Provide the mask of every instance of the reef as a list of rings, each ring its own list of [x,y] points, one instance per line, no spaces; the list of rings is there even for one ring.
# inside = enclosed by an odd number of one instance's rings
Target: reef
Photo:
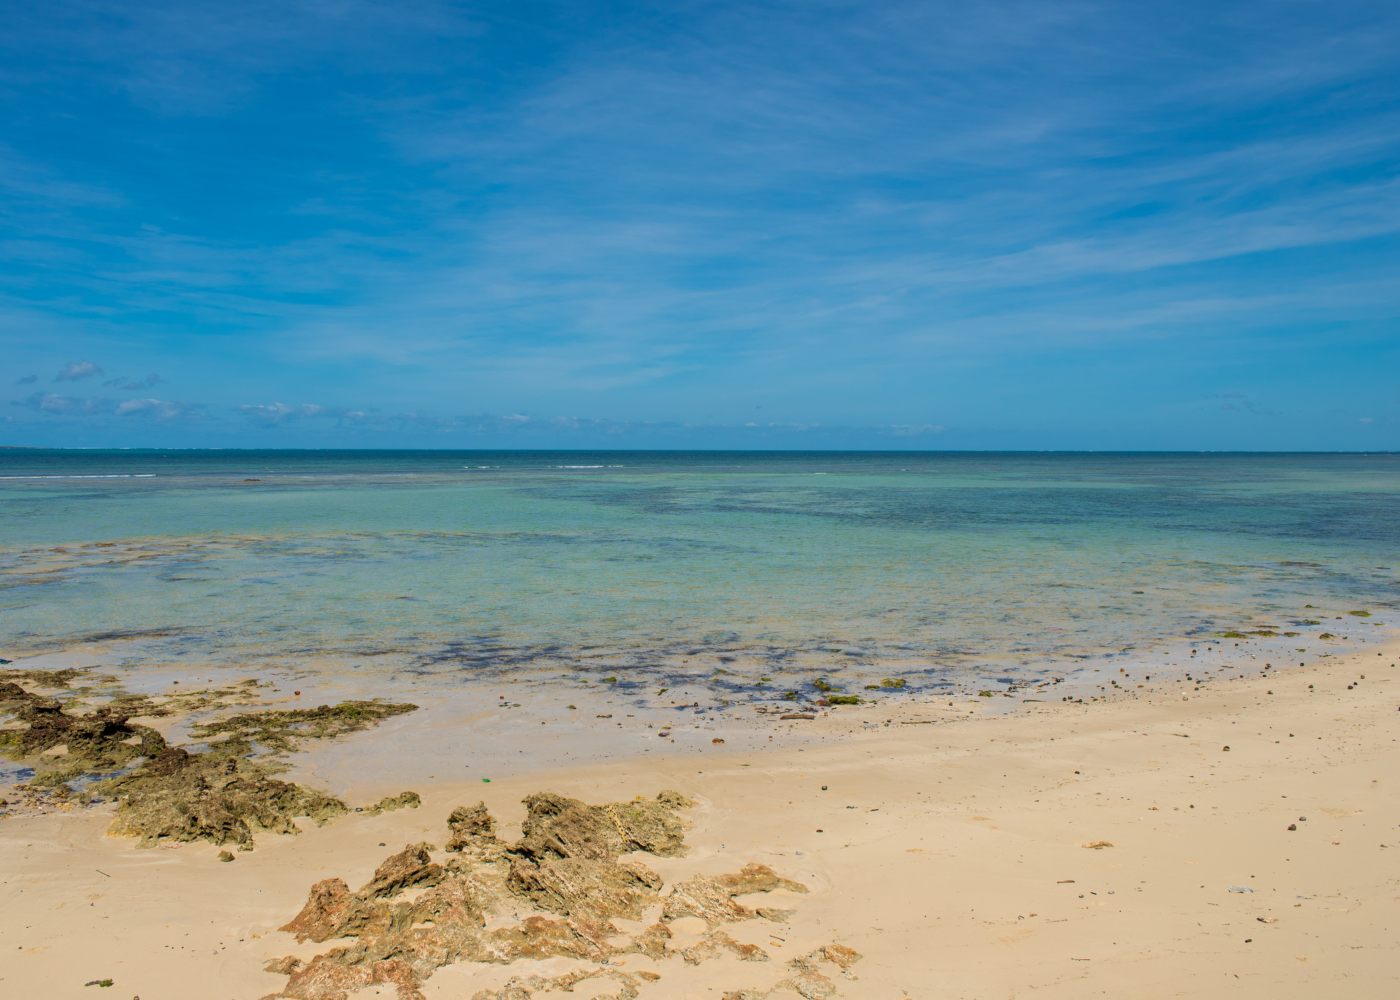
[[[303,741],[345,735],[414,709],[413,705],[360,700],[308,709],[247,712],[193,725],[192,732],[206,744],[200,748],[172,747],[156,729],[131,721],[136,717],[153,718],[223,708],[255,699],[259,683],[251,680],[230,687],[172,693],[158,697],[115,693],[103,704],[84,713],[79,698],[66,702],[29,690],[19,683],[68,688],[82,672],[7,671],[0,683],[0,711],[15,721],[0,730],[0,753],[33,769],[35,775],[17,789],[20,803],[30,812],[42,807],[41,796],[70,803],[99,801],[106,796],[117,803],[112,833],[138,837],[144,843],[199,840],[251,850],[256,832],[298,833],[296,820],[304,818],[320,824],[349,810],[344,801],[275,776],[286,766],[281,758]],[[419,805],[418,794],[409,791],[369,807],[371,813]]]
[[[274,710],[240,714],[196,725],[193,729],[194,735],[203,740],[220,739],[245,741],[270,751],[285,753],[294,750],[298,741],[339,736],[369,728],[388,718],[417,710],[417,706],[405,703],[392,703],[371,700],[367,701],[352,701],[306,709]]]
[[[483,803],[454,810],[448,820],[449,838],[441,861],[428,844],[410,844],[384,860],[365,885],[354,891],[339,877],[315,883],[302,910],[282,928],[301,942],[344,942],[305,961],[291,956],[270,963],[267,970],[289,976],[282,990],[267,1000],[343,1000],[366,986],[392,984],[400,1000],[421,1000],[423,983],[443,966],[466,962],[506,965],[522,960],[562,958],[585,964],[560,976],[524,976],[475,994],[472,1000],[527,1000],[537,992],[565,991],[590,980],[612,980],[614,1000],[628,1000],[662,976],[656,972],[625,971],[611,963],[619,954],[642,954],[653,960],[696,964],[726,952],[756,963],[770,960],[764,949],[735,940],[722,927],[752,920],[785,921],[789,911],[744,905],[736,897],[780,891],[804,893],[806,888],[757,863],[725,876],[698,875],[670,885],[633,855],[676,857],[685,854],[683,810],[692,804],[681,794],[667,791],[653,798],[594,805],[549,792],[528,796],[519,840],[509,844],[499,839],[495,821]],[[816,967],[817,956],[828,951],[847,966],[857,957],[847,949],[831,946],[793,964],[785,982],[828,980]],[[694,943],[684,944],[671,928],[686,917],[705,928]],[[614,921],[642,922],[641,930],[623,931]],[[799,994],[809,997],[834,996],[833,989]],[[751,991],[742,997],[769,995]]]
[[[346,804],[333,796],[273,777],[274,767],[221,749],[194,754],[180,747],[169,747],[126,775],[103,781],[95,789],[117,800],[117,812],[110,829],[113,834],[138,837],[144,845],[166,840],[181,842],[204,840],[216,845],[235,844],[242,850],[252,850],[256,830],[289,835],[300,832],[293,820],[304,816],[319,824],[348,811]]]
[[[0,754],[34,768],[36,774],[29,784],[39,787],[63,785],[79,777],[114,773],[140,759],[153,756],[166,748],[165,740],[154,729],[130,722],[129,713],[105,706],[83,715],[67,712],[59,700],[25,690],[13,681],[0,681],[0,709],[14,717],[24,727],[0,729]]]
[[[421,804],[421,798],[416,792],[406,791],[397,796],[386,796],[374,805],[367,807],[364,811],[376,815],[405,808],[418,808]]]

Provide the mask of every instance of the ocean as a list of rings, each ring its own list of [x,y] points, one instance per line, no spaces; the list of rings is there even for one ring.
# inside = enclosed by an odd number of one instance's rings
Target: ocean
[[[812,453],[449,451],[121,451],[0,449],[0,657],[104,643],[129,661],[294,665],[309,660],[426,677],[576,674],[625,686],[667,684],[679,676],[736,699],[833,676],[852,688],[889,678],[910,691],[1002,687],[1117,662],[1185,663],[1186,648],[1228,633],[1279,651],[1365,643],[1400,615],[1400,457],[1394,454]]]

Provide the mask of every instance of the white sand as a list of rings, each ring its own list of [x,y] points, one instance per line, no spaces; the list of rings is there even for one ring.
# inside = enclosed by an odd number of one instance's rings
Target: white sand
[[[357,885],[392,850],[417,839],[442,843],[449,809],[484,798],[511,834],[524,794],[546,788],[600,802],[674,787],[697,798],[687,858],[650,863],[665,877],[735,870],[747,861],[762,861],[813,890],[782,902],[796,911],[786,928],[755,938],[775,959],[763,964],[721,960],[692,967],[629,956],[623,966],[661,972],[641,998],[714,998],[739,987],[762,987],[782,977],[782,960],[835,941],[863,953],[840,996],[876,998],[1287,997],[1400,997],[1400,671],[1394,646],[1265,677],[1168,687],[1134,699],[1088,706],[1050,704],[952,719],[969,706],[846,710],[810,723],[807,746],[765,750],[730,748],[515,776],[491,782],[417,784],[424,807],[377,817],[355,815],[295,837],[262,836],[256,851],[221,865],[208,844],[146,849],[103,835],[109,816],[93,812],[0,820],[0,996],[22,998],[248,999],[275,992],[286,979],[261,971],[267,958],[320,951],[275,929],[298,911],[312,882],[336,874]],[[442,969],[426,985],[429,998],[464,998],[523,969],[458,965]],[[531,966],[561,972],[571,964],[557,960]],[[110,977],[111,989],[83,984]]]

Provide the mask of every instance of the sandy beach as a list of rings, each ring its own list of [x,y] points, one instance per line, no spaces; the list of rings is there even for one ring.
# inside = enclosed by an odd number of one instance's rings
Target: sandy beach
[[[650,974],[628,995],[612,979],[586,980],[564,995],[686,998],[831,996],[880,998],[1310,996],[1381,997],[1400,989],[1400,799],[1391,787],[1398,772],[1396,644],[1281,671],[1251,670],[1248,677],[1167,684],[1098,704],[1029,703],[995,714],[973,700],[840,709],[810,720],[776,721],[773,749],[712,744],[707,750],[512,775],[501,780],[415,784],[423,805],[377,816],[352,815],[294,837],[261,835],[256,849],[222,865],[208,843],[144,848],[104,833],[112,817],[104,809],[9,817],[0,823],[0,924],[9,953],[0,967],[0,994],[18,997],[254,998],[279,994],[288,978],[263,970],[268,961],[326,951],[280,930],[303,906],[311,883],[336,875],[357,886],[403,844],[443,844],[449,811],[483,800],[508,841],[524,816],[523,797],[544,789],[598,804],[673,789],[692,799],[682,855],[645,858],[667,884],[762,864],[809,891],[778,890],[770,903],[790,911],[782,920],[735,923],[731,935],[768,956],[725,954],[697,964],[637,954],[615,956],[606,967],[624,975]],[[428,998],[470,997],[531,975],[559,976],[581,963],[554,958],[501,964],[449,963],[421,985]],[[795,993],[790,961],[834,944],[861,955],[849,968],[823,967],[826,985]],[[348,799],[380,794],[380,786],[333,789]],[[380,983],[354,996],[394,996],[394,986]],[[380,732],[336,742],[372,746]],[[800,745],[784,745],[787,730],[801,730]],[[677,949],[688,930],[676,923]]]

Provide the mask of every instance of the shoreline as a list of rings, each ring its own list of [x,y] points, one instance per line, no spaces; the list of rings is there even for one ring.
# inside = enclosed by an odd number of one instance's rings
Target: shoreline
[[[1167,683],[1100,703],[1031,702],[1007,714],[928,704],[852,708],[801,723],[802,746],[714,746],[703,754],[657,754],[568,768],[533,768],[502,777],[411,784],[423,807],[376,816],[354,815],[294,837],[261,836],[256,850],[222,866],[207,843],[150,848],[105,835],[106,811],[7,818],[0,822],[0,925],[13,948],[0,970],[0,989],[20,995],[91,996],[85,982],[114,979],[112,996],[244,998],[274,994],[286,979],[261,970],[270,958],[316,952],[276,929],[298,912],[312,881],[338,875],[357,885],[389,851],[414,840],[441,843],[448,811],[483,799],[507,830],[520,823],[523,796],[546,789],[597,803],[674,788],[695,799],[685,857],[653,865],[667,882],[700,871],[711,875],[757,861],[808,886],[778,941],[764,940],[772,962],[744,964],[730,958],[672,969],[632,955],[618,964],[663,975],[641,997],[712,997],[781,980],[782,960],[837,941],[864,955],[836,995],[881,997],[1307,995],[1378,996],[1400,989],[1400,854],[1400,801],[1388,785],[1399,764],[1396,673],[1400,642],[1246,677]],[[553,959],[507,966],[448,965],[424,984],[426,998],[466,996],[532,968],[558,975],[572,963]],[[369,754],[392,730],[332,742],[297,767],[317,776],[347,747]]]

